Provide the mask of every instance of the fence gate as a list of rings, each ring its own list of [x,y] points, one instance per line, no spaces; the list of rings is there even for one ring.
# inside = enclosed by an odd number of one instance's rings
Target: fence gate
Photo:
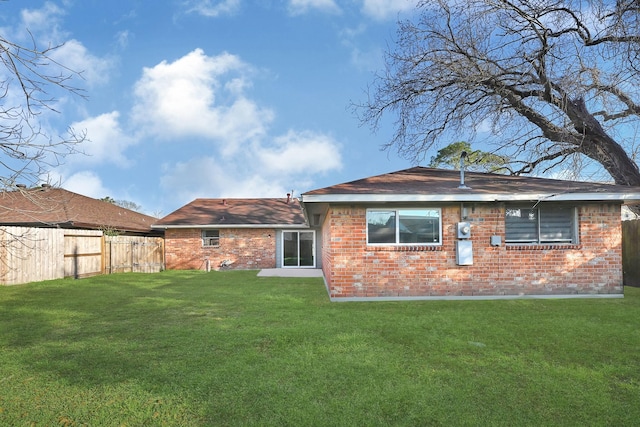
[[[164,239],[155,237],[121,236],[105,236],[104,247],[105,268],[104,273],[109,274],[123,272],[133,272],[150,273],[162,271],[164,268]]]

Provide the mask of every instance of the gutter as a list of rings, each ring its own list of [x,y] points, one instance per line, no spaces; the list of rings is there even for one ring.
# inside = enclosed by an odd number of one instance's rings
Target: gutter
[[[490,193],[488,194],[338,194],[316,195],[301,195],[303,203],[342,203],[365,202],[497,202],[520,201],[589,201],[635,203],[640,203],[640,193],[564,193],[558,194],[546,193],[502,194]]]
[[[293,229],[310,228],[308,224],[223,224],[225,225],[211,224],[175,225],[167,224],[169,225],[157,225],[155,224],[150,226],[153,229],[161,229],[165,230],[170,229],[191,229],[195,228],[202,229]]]

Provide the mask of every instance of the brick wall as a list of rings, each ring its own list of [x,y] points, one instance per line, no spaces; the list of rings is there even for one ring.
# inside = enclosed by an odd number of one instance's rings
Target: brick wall
[[[210,262],[211,269],[218,269],[222,261],[232,260],[231,269],[253,269],[276,268],[276,232],[272,229],[220,229],[220,247],[202,247],[202,229],[167,229],[165,235],[165,260],[167,269],[197,269],[202,270],[206,269],[206,259]]]
[[[331,206],[324,225],[323,268],[331,297],[513,295],[622,293],[622,268],[620,206],[598,203],[578,207],[579,227],[579,244],[547,245],[508,245],[504,243],[505,227],[504,222],[505,208],[502,203],[466,204],[471,230],[473,249],[473,266],[456,266],[457,224],[460,220],[460,204],[442,206],[442,246],[383,247],[366,245],[366,206]],[[502,244],[497,247],[490,246],[490,237],[494,235],[502,236]]]

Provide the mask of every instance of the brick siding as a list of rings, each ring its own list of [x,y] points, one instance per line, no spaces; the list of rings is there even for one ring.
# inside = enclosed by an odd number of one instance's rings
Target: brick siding
[[[441,296],[608,294],[619,294],[623,292],[622,284],[621,219],[620,206],[613,204],[591,204],[578,206],[579,244],[505,245],[505,204],[479,203],[466,205],[471,229],[471,239],[473,246],[473,266],[460,266],[456,264],[457,224],[460,220],[460,204],[442,206],[442,246],[419,246],[397,247],[366,246],[366,206],[332,206],[329,210],[323,226],[323,269],[331,297]],[[502,236],[502,245],[495,247],[489,244],[492,235]]]
[[[204,247],[202,241],[202,229],[167,229],[165,235],[165,260],[167,269],[191,269],[204,270],[209,259],[210,269],[219,269],[222,262],[226,260],[233,261],[229,269],[253,269],[276,268],[276,231],[272,229],[220,229],[219,247]]]

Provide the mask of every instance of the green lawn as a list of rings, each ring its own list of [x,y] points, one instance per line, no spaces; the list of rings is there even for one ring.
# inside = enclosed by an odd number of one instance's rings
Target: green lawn
[[[155,274],[121,274],[78,280],[64,280],[0,288],[0,426],[189,426],[232,425],[280,426],[495,425],[572,425],[631,426],[640,423],[640,289],[626,288],[624,299],[539,300],[330,303],[321,279],[257,278],[255,272],[166,272]]]

